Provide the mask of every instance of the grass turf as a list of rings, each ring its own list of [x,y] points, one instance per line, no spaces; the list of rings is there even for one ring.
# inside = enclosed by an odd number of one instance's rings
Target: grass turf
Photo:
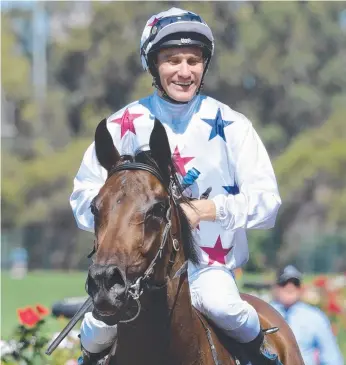
[[[14,328],[18,323],[17,312],[15,311],[19,308],[41,304],[50,309],[54,303],[67,297],[75,297],[80,296],[82,297],[87,295],[84,288],[86,277],[86,272],[68,272],[39,271],[35,272],[31,272],[23,279],[19,280],[11,278],[8,272],[1,272],[1,339],[9,338]],[[55,320],[50,321],[52,327],[52,331],[59,331],[62,324]]]
[[[20,280],[12,279],[7,272],[1,272],[1,339],[9,339],[13,330],[18,323],[16,309],[27,306],[42,304],[50,309],[54,303],[67,297],[87,296],[84,288],[87,272],[68,272],[46,271],[37,271],[35,272],[30,272],[24,279]],[[274,275],[269,273],[262,275],[246,273],[239,281],[240,290],[244,281],[261,282],[272,282]],[[66,323],[52,319],[48,321],[49,329],[53,332],[60,331]],[[346,329],[338,335],[338,342],[342,349],[343,353],[346,359]],[[312,276],[306,281],[309,281],[314,277]]]

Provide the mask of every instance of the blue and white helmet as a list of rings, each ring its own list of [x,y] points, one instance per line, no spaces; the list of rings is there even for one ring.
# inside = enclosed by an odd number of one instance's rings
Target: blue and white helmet
[[[152,16],[147,22],[141,38],[140,49],[141,60],[144,70],[149,71],[155,79],[157,75],[151,56],[155,54],[159,49],[171,47],[188,46],[197,46],[201,47],[206,61],[205,72],[206,72],[211,58],[214,52],[214,40],[212,32],[210,28],[200,16],[194,13],[178,8],[172,8],[168,10]]]

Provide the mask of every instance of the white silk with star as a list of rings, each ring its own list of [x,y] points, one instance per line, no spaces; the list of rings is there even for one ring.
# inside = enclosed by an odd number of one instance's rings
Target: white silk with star
[[[182,179],[193,167],[200,172],[198,178],[188,190],[196,199],[209,187],[213,187],[210,196],[216,206],[217,216],[215,222],[201,222],[194,232],[201,260],[199,267],[189,264],[189,281],[192,305],[204,314],[228,335],[240,342],[249,342],[256,338],[260,331],[259,319],[255,309],[240,298],[238,290],[232,274],[232,270],[243,265],[248,259],[248,249],[246,230],[255,228],[268,229],[273,227],[281,202],[272,166],[267,153],[260,139],[247,118],[221,103],[211,98],[199,95],[187,104],[171,104],[155,94],[130,104],[108,118],[107,127],[113,138],[113,142],[121,154],[133,153],[138,148],[147,149],[156,116],[163,124],[167,133],[173,157]],[[97,195],[107,176],[107,171],[98,163],[93,142],[87,150],[74,182],[74,189],[70,200],[72,209],[78,225],[82,229],[94,232],[94,218],[90,210],[91,200]],[[116,336],[117,328],[96,320],[89,312],[83,320],[81,328],[81,344],[90,352],[100,352],[108,347]]]
[[[268,229],[273,227],[281,202],[273,169],[265,148],[249,120],[244,116],[212,98],[201,95],[196,96],[187,104],[173,104],[163,100],[155,91],[153,95],[130,104],[108,118],[107,127],[113,138],[113,142],[121,154],[133,153],[137,148],[147,149],[151,132],[153,128],[155,116],[163,123],[167,133],[173,158],[177,165],[182,179],[190,169],[195,168],[201,173],[190,190],[196,199],[209,187],[213,187],[209,197],[216,205],[217,216],[215,222],[201,222],[194,233],[198,244],[201,261],[201,267],[189,266],[189,275],[202,267],[219,266],[232,270],[245,264],[248,259],[248,245],[246,235],[246,229]],[[70,201],[78,226],[82,229],[94,232],[94,219],[90,209],[90,203],[104,183],[107,173],[97,160],[93,142],[86,152],[74,182],[74,188]]]

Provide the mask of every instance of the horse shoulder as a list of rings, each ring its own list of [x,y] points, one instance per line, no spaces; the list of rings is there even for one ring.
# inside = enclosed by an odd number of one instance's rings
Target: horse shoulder
[[[229,345],[230,339],[214,324],[210,321],[202,314],[195,309],[194,310],[196,315],[194,315],[196,332],[198,336],[200,346],[201,358],[199,365],[206,365],[215,364],[214,356],[216,357],[219,363],[225,365],[236,365],[236,363],[232,356],[232,350]],[[214,345],[214,351],[212,348]]]

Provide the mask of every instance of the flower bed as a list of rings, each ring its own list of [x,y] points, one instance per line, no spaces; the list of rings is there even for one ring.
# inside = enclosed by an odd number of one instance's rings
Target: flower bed
[[[15,330],[11,340],[7,342],[1,340],[1,364],[16,365],[77,365],[77,359],[80,355],[80,351],[79,340],[77,331],[72,330],[50,357],[44,354],[50,343],[59,333],[51,334],[46,327],[46,319],[50,312],[48,309],[41,305],[37,305],[32,307],[19,308],[17,311],[18,318],[20,323]]]

